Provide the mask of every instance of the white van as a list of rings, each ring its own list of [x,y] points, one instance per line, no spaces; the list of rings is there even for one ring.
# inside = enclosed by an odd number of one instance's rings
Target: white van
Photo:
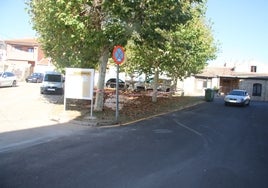
[[[43,94],[49,93],[62,94],[64,93],[64,78],[61,73],[52,71],[48,71],[50,72],[45,72],[44,76],[40,89],[40,93]]]

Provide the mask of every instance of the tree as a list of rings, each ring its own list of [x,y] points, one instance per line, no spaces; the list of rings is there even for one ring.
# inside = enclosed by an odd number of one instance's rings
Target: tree
[[[191,75],[199,73],[205,66],[209,60],[216,58],[216,53],[218,49],[217,44],[214,39],[212,34],[212,30],[210,24],[206,21],[205,17],[205,13],[206,9],[203,3],[193,8],[192,12],[193,18],[184,25],[178,25],[176,32],[170,33],[166,33],[165,35],[168,39],[166,43],[166,47],[167,51],[166,55],[167,63],[164,68],[170,75],[173,79],[175,81],[182,79]]]
[[[194,4],[196,5],[191,7],[191,11],[192,19],[189,19],[185,24],[177,23],[175,30],[156,29],[159,39],[160,37],[159,43],[156,42],[152,45],[145,42],[140,45],[138,45],[132,42],[128,45],[130,56],[128,65],[131,69],[125,68],[130,71],[136,69],[140,71],[140,73],[149,73],[154,74],[154,89],[152,99],[153,102],[157,101],[156,95],[159,73],[164,73],[173,78],[176,86],[177,78],[182,79],[192,74],[195,74],[202,70],[208,60],[215,58],[215,54],[217,50],[217,46],[214,41],[211,31],[211,27],[206,23],[204,15],[205,13],[205,9],[204,4]]]
[[[201,1],[199,0],[194,1],[188,0],[179,1],[169,0],[153,0],[93,0],[31,0],[28,4],[31,17],[33,22],[34,28],[40,36],[39,38],[46,55],[51,57],[58,67],[62,68],[67,67],[95,67],[99,67],[99,75],[97,88],[99,92],[97,92],[94,110],[100,111],[103,107],[103,93],[106,70],[108,59],[114,46],[119,44],[124,46],[132,33],[136,33],[139,38],[136,42],[150,44],[149,46],[156,46],[161,45],[162,39],[156,29],[173,30],[178,23],[184,23],[191,18],[190,9],[191,3]]]
[[[131,33],[120,19],[110,11],[111,1],[97,0],[90,1],[86,0],[61,0],[57,1],[51,0],[33,0],[28,3],[29,7],[29,12],[33,21],[34,29],[38,32],[40,41],[45,54],[53,60],[59,68],[71,67],[88,68],[99,68],[98,89],[95,104],[95,110],[101,111],[103,107],[103,93],[106,70],[108,59],[113,46],[118,44],[125,45],[128,37]]]

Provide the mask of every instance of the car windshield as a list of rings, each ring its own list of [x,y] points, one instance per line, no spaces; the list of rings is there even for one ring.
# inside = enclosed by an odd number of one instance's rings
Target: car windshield
[[[243,91],[239,91],[235,90],[237,91],[232,91],[228,94],[231,95],[243,96],[244,94],[244,92]]]
[[[116,79],[109,79],[108,82],[116,82]],[[118,81],[120,83],[124,83],[124,80],[123,82],[120,78]]]
[[[47,74],[45,77],[44,81],[55,82],[61,82],[61,75],[59,75]]]
[[[39,76],[41,74],[37,73],[33,73],[32,76]]]

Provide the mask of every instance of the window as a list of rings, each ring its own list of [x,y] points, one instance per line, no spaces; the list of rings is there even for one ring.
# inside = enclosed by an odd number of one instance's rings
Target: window
[[[251,72],[257,72],[257,66],[251,66]]]
[[[207,84],[208,86],[207,82],[208,81],[203,81],[203,88],[207,88]]]
[[[15,51],[20,51],[21,50],[20,46],[14,45],[13,47],[12,45],[12,50]]]
[[[251,95],[256,96],[261,96],[262,90],[262,84],[256,83],[254,83],[253,86],[253,94]]]
[[[28,52],[34,53],[32,52],[34,52],[34,48],[28,48]]]

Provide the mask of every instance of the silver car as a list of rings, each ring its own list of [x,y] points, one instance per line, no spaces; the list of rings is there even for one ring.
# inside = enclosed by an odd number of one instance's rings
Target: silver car
[[[245,90],[235,89],[230,92],[230,93],[226,95],[224,99],[225,105],[233,104],[236,105],[240,105],[244,106],[247,105],[247,107],[250,103],[250,97],[247,91]]]
[[[17,84],[17,78],[15,74],[11,72],[0,72],[0,87],[4,87],[9,86],[15,87]]]

